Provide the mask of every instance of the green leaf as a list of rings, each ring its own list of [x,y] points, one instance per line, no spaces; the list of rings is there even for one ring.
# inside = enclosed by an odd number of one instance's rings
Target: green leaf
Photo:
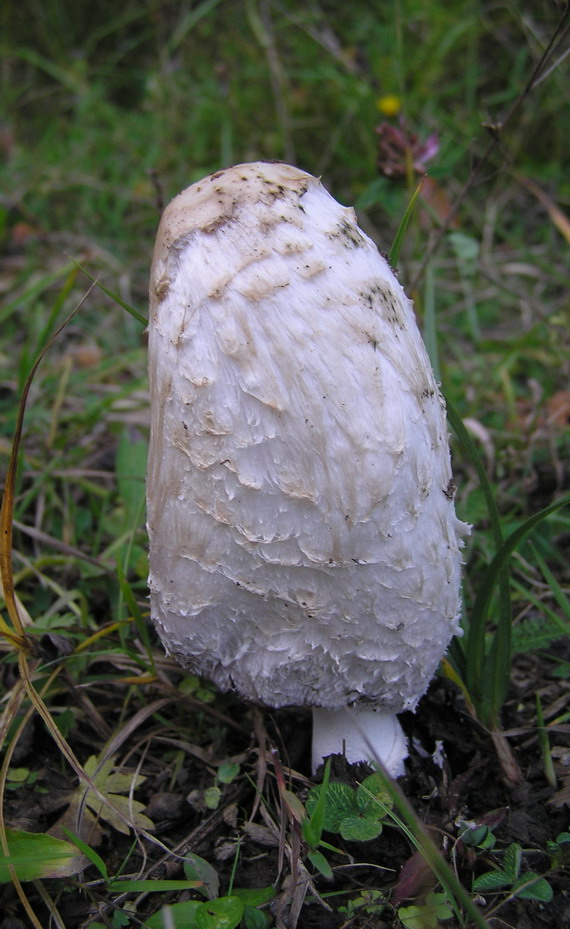
[[[228,762],[224,762],[219,766],[217,774],[217,779],[220,783],[229,784],[236,778],[239,773],[240,767],[238,763]]]
[[[219,877],[216,871],[206,860],[195,854],[187,853],[183,861],[183,869],[186,877],[191,880],[198,880],[202,881],[204,886],[199,890],[203,895],[212,900],[218,897],[219,889]]]
[[[266,913],[253,907],[246,905],[244,911],[243,922],[245,929],[269,929],[271,921],[270,916]]]
[[[477,844],[480,849],[486,851],[493,849],[496,843],[496,839],[490,830],[485,827],[486,833]]]
[[[442,893],[438,894],[429,894],[426,901],[430,905],[434,907],[438,919],[444,921],[453,917],[453,911],[445,894]]]
[[[493,848],[496,842],[495,837],[486,825],[472,826],[468,824],[464,824],[465,828],[460,832],[459,837],[463,844],[473,848],[477,847],[484,850],[488,850]]]
[[[244,914],[244,904],[237,896],[225,896],[200,904],[195,917],[196,925],[196,929],[235,929],[239,924]]]
[[[287,789],[282,789],[281,794],[283,800],[289,812],[298,823],[303,823],[306,819],[306,811],[300,799],[291,791]]]
[[[316,848],[320,843],[321,832],[315,828],[310,819],[305,819],[301,825],[303,839],[309,847]]]
[[[7,778],[8,786],[25,784],[30,776],[30,769],[23,767],[12,767],[8,769]]]
[[[207,808],[211,810],[217,809],[219,805],[221,797],[221,791],[219,787],[215,786],[211,786],[204,791],[204,801]]]
[[[114,929],[126,929],[130,923],[130,919],[128,915],[124,912],[116,907],[111,918],[111,924]]]
[[[453,911],[445,894],[443,893],[429,893],[426,899],[426,904],[434,909],[438,919],[444,921],[453,917]]]
[[[340,835],[347,841],[369,841],[378,837],[382,831],[382,823],[377,819],[361,816],[347,816],[341,822],[339,828]]]
[[[173,904],[163,908],[157,913],[153,914],[150,918],[146,919],[144,925],[145,929],[166,929],[171,926],[174,929],[197,929],[196,916],[196,912],[203,904],[198,901],[186,901]],[[169,922],[165,920],[165,914],[168,914]]]
[[[550,902],[553,897],[553,891],[551,886],[546,879],[532,871],[528,871],[521,875],[510,890],[515,897],[546,903]]]
[[[520,872],[522,856],[522,847],[516,843],[512,843],[505,851],[503,862],[503,870],[510,878],[512,883],[516,880]]]
[[[474,880],[473,885],[474,891],[485,893],[486,892],[494,892],[510,885],[513,882],[509,875],[502,870],[494,870],[481,875]]]
[[[405,928],[406,929],[424,929],[426,923],[423,921],[421,908],[415,905],[399,908],[397,912],[399,919]]]
[[[307,798],[306,805],[307,812],[312,818],[320,800],[324,797],[324,811],[322,828],[330,832],[338,832],[342,820],[348,815],[358,815],[358,809],[355,791],[349,785],[338,782],[330,782],[325,792],[323,789],[325,784],[317,785],[311,789]]]
[[[330,769],[330,758],[326,764],[322,783],[316,791],[314,804],[310,803],[311,812],[310,817],[302,822],[302,833],[305,840],[312,848],[316,848],[320,842],[325,820],[325,810],[326,798],[329,787]],[[311,795],[310,791],[308,801]]]
[[[406,929],[438,929],[438,920],[436,914],[428,910],[421,906],[412,905],[412,906],[400,908],[398,911],[398,917]]]
[[[49,835],[28,832],[7,828],[6,835],[10,853],[8,857],[0,853],[0,884],[12,881],[9,865],[13,867],[18,878],[22,882],[39,879],[60,878],[76,875],[86,865],[86,860],[75,844]]]
[[[533,604],[547,615],[539,616],[527,616],[513,628],[512,641],[513,654],[525,654],[546,648],[567,634],[560,629],[561,620],[557,617],[553,618],[554,611],[525,589],[524,596]]]
[[[272,885],[261,888],[234,888],[231,895],[239,897],[246,906],[257,907],[269,902],[276,896],[276,890]]]
[[[423,904],[398,909],[398,917],[407,929],[438,929],[441,921],[445,921],[452,918],[453,912],[448,902],[446,895],[442,893],[430,893]]]
[[[320,852],[314,850],[310,850],[307,855],[308,859],[324,878],[332,879],[333,875],[332,869],[328,861]]]
[[[359,810],[364,816],[378,819],[383,818],[389,813],[393,806],[393,801],[389,793],[385,788],[382,778],[377,773],[369,776],[359,785],[356,791],[356,802]]]

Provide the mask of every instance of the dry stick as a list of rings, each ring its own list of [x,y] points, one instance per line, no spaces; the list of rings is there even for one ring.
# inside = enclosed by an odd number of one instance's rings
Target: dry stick
[[[115,574],[116,570],[116,565],[106,564],[99,559],[91,556],[74,547],[67,544],[37,528],[24,524],[17,520],[13,519],[12,522],[13,527],[37,541],[42,542],[54,549],[70,557],[84,561],[106,572]]]
[[[482,169],[489,159],[494,150],[499,147],[501,133],[510,122],[539,81],[541,75],[559,40],[562,41],[570,13],[570,3],[567,3],[563,13],[553,34],[524,88],[512,104],[503,120],[499,123],[487,126],[491,132],[491,137],[480,159],[473,168],[455,200],[441,224],[437,233],[428,246],[426,252],[418,270],[415,275],[410,286],[412,292],[416,289],[434,253],[439,247],[467,194],[478,178]]]

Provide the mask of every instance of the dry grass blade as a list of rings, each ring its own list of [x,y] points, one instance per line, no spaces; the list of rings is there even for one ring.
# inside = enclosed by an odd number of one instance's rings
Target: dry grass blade
[[[143,707],[130,719],[125,724],[110,740],[103,749],[100,755],[100,766],[117,752],[120,747],[132,734],[139,726],[151,716],[172,702],[172,698],[162,698]]]
[[[49,534],[32,526],[25,525],[17,520],[13,520],[12,525],[31,538],[46,544],[51,548],[60,551],[64,554],[92,565],[100,569],[114,574],[115,569],[115,565],[107,564],[101,560],[90,556],[74,546],[69,545]]]
[[[567,216],[547,193],[540,188],[532,179],[519,175],[515,175],[518,182],[530,192],[541,204],[546,210],[553,224],[558,230],[570,246],[570,220]]]

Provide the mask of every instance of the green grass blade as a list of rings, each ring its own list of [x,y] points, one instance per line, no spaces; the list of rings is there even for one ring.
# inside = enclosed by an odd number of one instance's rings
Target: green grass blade
[[[79,270],[76,266],[70,268],[69,272],[66,276],[61,289],[54,301],[47,320],[39,337],[36,354],[40,352],[49,339],[60,312],[76,281]]]
[[[14,298],[5,302],[0,310],[0,322],[3,322],[10,317],[19,305],[31,305],[38,296],[48,290],[54,284],[63,277],[67,278],[76,266],[76,262],[72,261],[60,266],[56,271],[44,275],[38,280],[34,280],[30,286],[17,294]]]
[[[320,842],[324,826],[325,818],[325,807],[328,789],[331,763],[329,758],[326,764],[321,789],[316,806],[310,818],[303,821],[302,826],[303,835],[305,839],[312,848],[316,849]]]
[[[470,617],[465,644],[462,650],[454,649],[451,656],[455,663],[462,658],[461,665],[456,667],[465,682],[474,706],[479,710],[484,699],[483,692],[487,687],[492,689],[491,705],[495,708],[502,703],[508,682],[510,671],[511,647],[511,609],[508,558],[506,558],[493,582],[490,594],[499,586],[498,620],[491,666],[486,666],[485,655],[486,611],[477,610],[477,601]],[[492,487],[477,449],[458,412],[451,402],[447,400],[448,419],[477,474],[487,507],[491,529],[496,547],[499,551],[504,543],[500,517]]]
[[[423,183],[423,177],[416,188],[410,200],[398,227],[396,234],[389,253],[388,259],[392,268],[397,267],[398,262],[401,249],[413,211]]]
[[[570,634],[570,601],[537,548],[533,545],[534,558],[556,601],[568,625],[560,621],[561,631],[566,635]]]
[[[503,535],[499,512],[497,507],[493,490],[477,448],[470,434],[466,428],[459,413],[451,401],[446,397],[446,402],[448,419],[471,464],[475,468],[485,500],[489,516],[491,528],[494,537],[495,545],[500,546],[503,541]]]
[[[151,674],[156,674],[156,668],[152,646],[150,639],[148,624],[146,623],[136,599],[135,595],[126,577],[120,562],[117,562],[117,576],[122,597],[131,615],[138,634],[140,637],[145,649],[148,661],[148,669]]]
[[[477,682],[476,695],[478,703],[477,711],[480,719],[486,724],[494,728],[498,726],[499,715],[506,698],[510,681],[512,650],[512,617],[509,603],[508,617],[503,613],[499,612],[496,630],[493,636],[489,650],[485,658],[484,671],[481,680]]]
[[[118,305],[124,309],[140,323],[146,327],[148,324],[148,320],[141,314],[131,306],[120,298],[119,295],[104,286],[99,279],[95,277],[83,266],[78,261],[74,262],[81,271],[98,287]]]
[[[538,739],[543,761],[544,773],[549,785],[555,790],[558,788],[557,779],[550,747],[547,728],[545,723],[541,700],[539,693],[536,693],[536,708]]]
[[[118,893],[129,892],[135,892],[140,893],[182,891],[199,888],[204,882],[196,880],[142,880],[125,880],[111,881],[108,886],[109,891]]]
[[[188,34],[199,21],[210,13],[222,0],[205,0],[198,7],[190,9],[183,17],[173,32],[167,44],[167,55],[170,59],[177,51],[186,38]]]
[[[423,329],[423,338],[437,382],[441,382],[441,369],[439,359],[439,353],[437,337],[437,323],[435,305],[435,295],[433,266],[431,263],[426,266],[424,297],[423,316],[424,320]]]
[[[532,529],[546,518],[565,506],[570,505],[570,494],[549,505],[523,522],[505,541],[489,565],[476,602],[476,611],[485,613],[489,606],[492,591],[503,568],[508,559]]]
[[[473,608],[471,630],[475,629],[477,636],[472,640],[481,653],[481,666],[470,665],[471,657],[468,652],[467,682],[471,694],[479,697],[483,712],[483,721],[487,723],[493,722],[500,707],[508,682],[505,678],[505,664],[510,671],[510,626],[504,629],[500,618],[487,661],[485,657],[485,629],[494,590],[506,571],[509,560],[512,554],[532,529],[549,516],[570,503],[570,495],[550,505],[526,520],[508,537],[499,549],[488,567],[481,582],[480,589]],[[472,638],[470,632],[469,644]],[[483,675],[483,661],[485,666]]]
[[[479,929],[489,929],[489,925],[477,908],[471,897],[441,853],[427,832],[398,784],[394,781],[378,766],[377,771],[384,789],[392,801],[393,809],[387,811],[387,815],[407,834],[413,844],[422,855],[446,892],[450,904],[459,918],[461,907],[472,923]]]
[[[110,880],[107,867],[100,855],[78,836],[63,825],[62,830],[67,837],[97,869],[106,883]]]

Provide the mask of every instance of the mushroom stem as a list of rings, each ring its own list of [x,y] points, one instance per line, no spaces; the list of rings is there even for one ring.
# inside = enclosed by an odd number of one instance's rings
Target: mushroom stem
[[[398,777],[405,773],[404,760],[407,756],[407,741],[396,715],[388,712],[382,712],[368,707],[362,708],[353,706],[334,710],[317,707],[313,707],[312,768],[314,773],[327,755],[343,752],[348,762],[353,763],[361,761],[380,761],[391,776]]]

